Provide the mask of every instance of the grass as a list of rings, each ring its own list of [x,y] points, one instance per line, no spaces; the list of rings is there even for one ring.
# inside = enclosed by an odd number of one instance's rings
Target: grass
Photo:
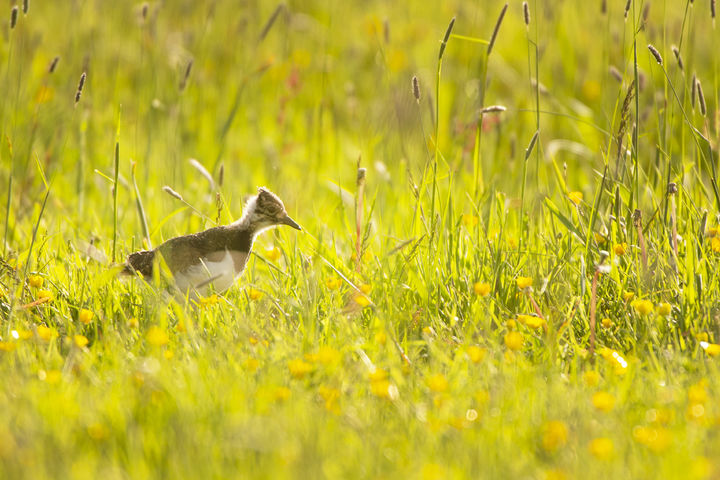
[[[707,2],[607,2],[607,7],[541,4],[516,2],[411,4],[317,2],[306,0],[283,5],[228,2],[66,2],[20,5],[12,30],[9,10],[0,47],[4,99],[0,102],[0,184],[3,190],[3,254],[0,272],[0,477],[5,478],[409,478],[716,478],[720,473],[718,458],[720,320],[718,154],[718,32]],[[261,236],[243,278],[230,290],[190,306],[171,302],[160,284],[118,278],[113,263],[141,247],[239,218],[245,196],[263,184],[278,194],[305,231],[280,228]]]

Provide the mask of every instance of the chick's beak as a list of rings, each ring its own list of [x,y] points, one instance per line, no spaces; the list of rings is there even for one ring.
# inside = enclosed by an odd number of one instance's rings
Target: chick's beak
[[[279,221],[279,223],[290,226],[291,227],[298,230],[302,230],[301,226],[290,217],[287,215]]]

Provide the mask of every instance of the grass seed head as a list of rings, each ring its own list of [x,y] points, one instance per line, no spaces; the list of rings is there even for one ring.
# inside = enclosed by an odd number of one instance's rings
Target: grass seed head
[[[11,10],[10,23],[10,28],[13,29],[15,28],[17,22],[18,12],[18,8],[17,6],[13,6]]]
[[[417,102],[419,103],[420,99],[420,91],[419,82],[417,78],[417,76],[413,76],[412,79],[412,89],[413,95]]]
[[[506,3],[503,7],[497,20],[491,37],[488,46],[487,51],[487,55],[489,56],[494,46],[501,25],[507,9],[509,5]]]
[[[627,19],[632,2],[632,0],[627,0],[624,11],[624,18]]]
[[[443,39],[441,45],[439,52],[439,60],[441,60],[443,56],[445,49],[455,23],[455,17],[453,17],[450,22],[448,26]]]
[[[691,105],[693,109],[695,108],[697,95],[697,78],[695,73],[694,73],[692,78],[691,87]]]
[[[612,64],[609,68],[609,72],[612,77],[620,83],[622,83],[622,76],[621,72],[614,66]]]
[[[670,48],[672,48],[673,53],[675,56],[679,67],[681,71],[684,70],[684,65],[679,49],[674,45]]]
[[[27,15],[29,8],[29,0],[23,0],[22,8],[24,16],[25,15]]]
[[[648,48],[650,52],[653,56],[659,65],[663,65],[663,61],[662,57],[659,52],[652,44],[648,44]]]
[[[163,188],[161,189],[169,195],[181,201],[184,201],[183,197],[177,192],[169,186],[166,185],[162,187]]]
[[[530,17],[529,6],[527,1],[526,1],[522,3],[523,11],[523,16],[526,27],[529,27],[530,21]]]
[[[187,82],[191,73],[194,61],[192,58],[188,63],[183,77],[180,83],[179,87],[180,91],[182,91],[186,88]]]
[[[84,86],[86,79],[86,74],[87,73],[83,72],[80,78],[77,90],[75,97],[75,103],[76,105],[79,101],[81,97]]]
[[[696,81],[697,94],[697,98],[700,110],[701,116],[705,116],[707,112],[707,108],[705,99],[700,80],[698,78]]]
[[[55,70],[60,59],[59,55],[53,58],[53,59],[49,65],[48,69],[48,73],[50,74],[54,73]]]

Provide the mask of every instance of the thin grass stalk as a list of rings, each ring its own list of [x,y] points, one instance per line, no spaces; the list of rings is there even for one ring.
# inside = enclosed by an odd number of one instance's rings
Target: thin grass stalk
[[[356,183],[357,192],[356,193],[355,217],[356,223],[356,262],[355,269],[359,274],[361,270],[362,248],[363,239],[361,233],[363,217],[364,199],[364,194],[366,175],[366,169],[360,167],[360,159],[358,159],[358,163]]]
[[[119,166],[119,142],[116,141],[114,157],[114,172],[113,195],[113,234],[112,257],[112,262],[116,262],[117,230],[117,208],[118,186]]]
[[[150,233],[148,225],[146,213],[144,208],[139,189],[137,185],[136,176],[135,174],[137,163],[133,162],[131,168],[131,173],[133,185],[135,193],[136,201],[136,205],[140,219],[143,232],[143,236],[145,240],[146,244],[146,248],[152,248],[152,243],[150,237]]]

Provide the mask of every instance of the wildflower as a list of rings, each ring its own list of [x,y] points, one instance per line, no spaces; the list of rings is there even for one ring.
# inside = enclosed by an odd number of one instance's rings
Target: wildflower
[[[134,329],[138,328],[139,324],[138,319],[135,317],[131,317],[128,321],[128,326],[133,329]]]
[[[707,354],[714,357],[720,355],[720,345],[712,343],[709,343],[705,341],[701,341],[700,344],[701,348],[705,350]]]
[[[43,286],[44,280],[40,275],[30,275],[28,279],[28,282],[30,286],[34,288],[39,288]]]
[[[508,319],[506,322],[506,326],[508,330],[512,331],[517,329],[517,323],[515,319]]]
[[[331,347],[327,346],[321,346],[318,350],[316,357],[316,362],[327,365],[332,364],[338,362],[341,358],[341,353],[337,350]]]
[[[243,365],[243,366],[248,372],[253,373],[259,368],[260,363],[258,359],[251,357],[247,359],[246,359]]]
[[[639,299],[632,302],[631,305],[640,315],[647,315],[653,311],[653,303],[649,300],[641,300]]]
[[[522,348],[524,341],[523,337],[521,333],[515,331],[511,331],[505,335],[504,340],[505,345],[509,350],[514,351],[520,350]]]
[[[528,327],[533,329],[537,329],[544,326],[545,322],[543,318],[536,316],[527,315],[523,315],[525,318],[523,323]]]
[[[109,436],[109,432],[107,427],[98,422],[96,422],[89,425],[87,429],[88,436],[92,439],[96,441],[100,441],[104,440]]]
[[[257,300],[261,298],[263,294],[263,292],[259,290],[252,287],[249,287],[247,293],[250,299],[254,301],[255,300]]]
[[[94,318],[94,313],[91,311],[87,309],[81,309],[78,314],[78,320],[82,323],[86,325],[92,322],[93,316]]]
[[[578,191],[574,191],[567,194],[569,199],[573,204],[578,205],[582,202],[583,198],[583,193]]]
[[[38,290],[37,295],[38,299],[40,300],[49,301],[47,302],[52,301],[54,297],[52,292],[48,290]]]
[[[613,246],[613,250],[617,256],[622,256],[627,252],[628,248],[628,244],[625,242],[621,243],[618,243]]]
[[[359,294],[358,292],[358,294],[354,296],[354,300],[360,307],[364,307],[369,306],[370,302],[369,298],[365,295]]]
[[[373,381],[370,386],[372,394],[381,398],[390,398],[390,391],[391,385],[388,380],[380,380],[378,381]]]
[[[611,393],[601,391],[596,393],[592,397],[592,403],[595,408],[600,411],[606,413],[612,410],[615,404],[615,398]]]
[[[73,340],[74,340],[74,344],[79,348],[83,348],[87,346],[89,342],[89,341],[85,336],[81,335],[74,335]]]
[[[281,255],[281,251],[275,246],[264,249],[266,250],[265,251],[265,257],[272,262],[276,262],[280,257]]]
[[[293,359],[288,362],[288,368],[292,376],[297,379],[301,379],[313,370],[313,366],[301,359]]]
[[[0,351],[9,352],[13,351],[16,347],[16,344],[12,342],[2,341],[0,341]]]
[[[326,385],[321,385],[318,389],[318,393],[325,403],[325,408],[329,411],[336,414],[341,413],[337,405],[337,402],[341,395],[340,390],[335,388],[324,386]]]
[[[430,390],[436,393],[440,393],[445,392],[448,388],[448,382],[446,378],[443,374],[435,374],[428,378],[428,386]]]
[[[621,375],[625,373],[628,366],[628,362],[623,358],[621,354],[614,350],[607,348],[601,348],[598,352],[606,361],[610,362],[614,365],[615,369],[614,368],[615,373]]]
[[[163,353],[164,358],[167,360],[169,360],[173,358],[174,357],[174,353],[172,350],[166,349]]]
[[[386,370],[380,369],[375,369],[374,371],[370,373],[369,378],[371,382],[381,381],[382,380],[386,380],[388,377],[388,373]]]
[[[291,391],[288,387],[282,386],[275,387],[272,392],[272,395],[275,401],[284,401],[288,399],[291,395]]]
[[[466,352],[469,359],[474,363],[478,363],[482,361],[485,357],[487,353],[487,350],[483,348],[476,345],[471,345],[467,347]]]
[[[662,427],[651,427],[637,426],[633,428],[632,434],[635,441],[649,448],[656,453],[660,453],[666,450],[672,444],[672,435],[670,431]]]
[[[477,225],[479,221],[478,217],[474,215],[470,214],[463,214],[462,217],[462,222],[464,226],[469,227],[473,227]]]
[[[342,285],[342,281],[343,280],[338,277],[331,277],[325,280],[325,286],[330,290],[335,290],[341,287]]]
[[[708,398],[708,395],[706,389],[706,382],[701,380],[701,381],[695,384],[691,385],[688,389],[688,399],[689,403],[694,404],[702,404],[706,402]]]
[[[656,312],[661,316],[667,316],[671,314],[672,308],[671,304],[670,304],[666,302],[659,304],[656,308]]]
[[[153,326],[148,329],[146,335],[146,339],[151,346],[160,347],[165,345],[169,342],[169,338],[167,333],[161,328],[157,326]]]
[[[217,294],[213,294],[207,297],[203,297],[199,298],[199,302],[201,307],[206,308],[216,304],[220,302],[219,298]]]
[[[609,328],[613,326],[611,319],[606,317],[601,320],[601,324],[603,327],[604,328]]]
[[[533,282],[533,280],[531,277],[527,277],[519,276],[516,280],[517,287],[522,290],[526,289],[532,286]]]
[[[542,445],[545,450],[549,452],[554,452],[565,445],[568,439],[568,429],[564,422],[556,420],[546,422],[543,428],[542,439]]]
[[[387,336],[385,332],[384,331],[380,331],[375,334],[374,338],[375,342],[379,345],[385,345],[385,344],[387,340]]]
[[[491,288],[489,283],[480,282],[476,282],[473,286],[474,292],[477,295],[482,297],[487,296],[490,292]]]
[[[599,383],[601,378],[598,372],[593,370],[589,370],[583,373],[583,380],[585,384],[589,387],[596,387]]]
[[[12,330],[11,334],[13,338],[23,340],[27,340],[33,337],[33,332],[29,330],[26,330],[23,329],[19,330]]]
[[[622,293],[622,297],[625,302],[627,302],[633,299],[635,295],[634,292],[629,291],[625,291]]]
[[[606,237],[601,234],[596,232],[594,235],[595,241],[600,245],[601,245],[605,244],[607,240]]]
[[[606,460],[610,459],[613,455],[614,451],[614,445],[611,439],[606,437],[600,437],[594,439],[589,443],[588,448],[589,452],[595,457],[601,460]]]
[[[37,333],[40,339],[46,342],[48,342],[54,338],[59,337],[57,331],[53,328],[48,327],[44,325],[39,325],[37,328]]]
[[[62,379],[62,375],[60,371],[56,370],[52,370],[46,371],[42,369],[38,371],[38,379],[45,382],[49,384],[56,384]]]
[[[716,253],[720,253],[720,236],[716,236],[712,238],[711,243],[711,247],[712,251]]]

